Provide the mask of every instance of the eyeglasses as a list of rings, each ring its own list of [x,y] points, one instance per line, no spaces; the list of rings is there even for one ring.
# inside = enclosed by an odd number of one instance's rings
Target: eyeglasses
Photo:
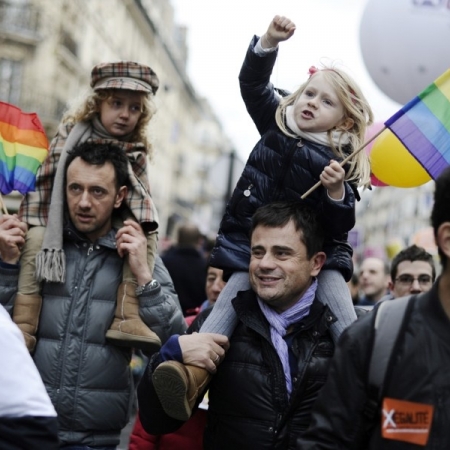
[[[403,285],[406,286],[411,286],[415,280],[417,280],[420,286],[429,286],[432,282],[432,277],[428,275],[421,275],[416,278],[410,275],[405,274],[400,276],[395,279],[398,283]]]

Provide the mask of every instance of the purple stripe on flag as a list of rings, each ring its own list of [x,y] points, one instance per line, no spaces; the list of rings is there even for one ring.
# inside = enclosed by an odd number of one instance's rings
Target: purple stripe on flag
[[[6,162],[0,160],[0,191],[3,195],[7,195],[8,194],[13,190],[12,185],[12,174],[9,170]]]
[[[14,189],[19,191],[20,193],[25,194],[29,191],[34,191],[35,189],[36,176],[33,172],[22,167],[16,166],[14,172]]]
[[[12,189],[9,182],[3,178],[4,177],[0,175],[0,192],[4,195],[5,195],[9,194],[12,190]]]
[[[15,168],[14,171],[5,170],[6,165],[0,161],[0,192],[4,195],[8,195],[11,191],[16,190],[25,195],[29,191],[34,191],[35,189],[36,177],[34,173],[24,168],[18,167]]]
[[[20,192],[20,193],[24,195],[28,192],[30,191],[34,191],[35,187],[33,183],[33,186],[31,186],[27,183],[24,183],[19,180],[15,180],[14,185],[14,189]]]
[[[385,122],[385,126],[390,128],[391,125],[397,120],[405,113],[416,105],[422,101],[419,97],[414,97],[412,100],[405,105],[398,111]]]
[[[449,166],[449,164],[445,159],[440,152],[423,134],[417,127],[405,114],[399,116],[393,124],[391,120],[386,122],[386,126],[390,122],[389,128],[400,140],[403,144],[424,168],[434,180],[436,179],[445,168]]]
[[[405,115],[409,118],[422,133],[443,156],[446,161],[450,164],[450,134],[445,125],[441,122],[437,116],[435,116],[425,103],[422,102],[417,104],[415,108],[410,109]],[[394,128],[397,125],[393,124]]]

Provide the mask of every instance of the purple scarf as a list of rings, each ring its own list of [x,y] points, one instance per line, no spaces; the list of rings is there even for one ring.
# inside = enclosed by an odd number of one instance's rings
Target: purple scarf
[[[283,338],[286,334],[286,330],[291,325],[298,322],[309,314],[310,308],[314,300],[317,287],[317,280],[316,278],[302,297],[289,309],[279,314],[272,308],[258,298],[258,302],[262,312],[270,324],[272,342],[279,356],[285,373],[286,385],[289,397],[292,391],[292,387],[291,372],[289,362],[289,356],[287,344]]]

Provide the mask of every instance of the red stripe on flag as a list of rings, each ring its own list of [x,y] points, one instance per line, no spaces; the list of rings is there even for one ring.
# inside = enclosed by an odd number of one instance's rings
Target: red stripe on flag
[[[45,134],[45,132],[36,114],[34,113],[26,113],[22,112],[19,108],[13,105],[4,102],[0,102],[0,121],[13,125],[22,130],[31,130],[40,131]]]
[[[6,141],[12,143],[20,143],[28,146],[48,149],[48,141],[46,136],[43,131],[37,131],[29,129],[20,129],[10,124],[0,121],[0,138],[2,138]]]

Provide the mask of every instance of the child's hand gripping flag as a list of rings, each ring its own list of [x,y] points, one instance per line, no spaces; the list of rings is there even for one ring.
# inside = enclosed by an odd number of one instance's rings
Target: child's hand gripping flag
[[[0,193],[4,195],[16,190],[23,194],[35,190],[36,174],[38,169],[47,156],[48,152],[48,141],[44,130],[38,116],[34,113],[25,113],[15,106],[4,102],[0,102]]]

